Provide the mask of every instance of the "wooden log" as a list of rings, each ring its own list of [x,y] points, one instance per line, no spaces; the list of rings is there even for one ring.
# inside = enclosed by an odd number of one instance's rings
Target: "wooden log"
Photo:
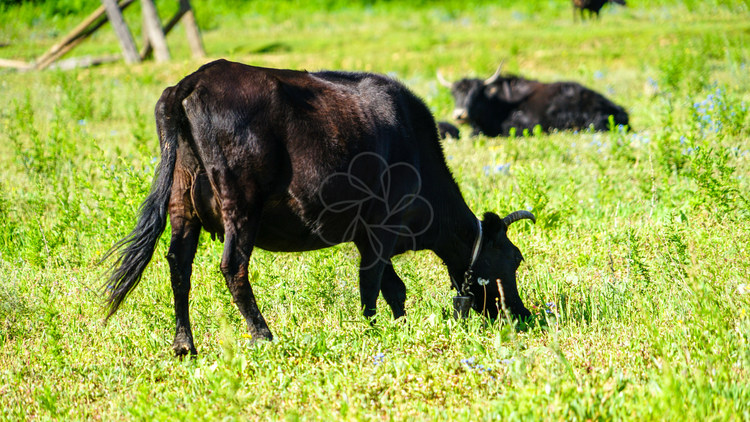
[[[50,54],[45,55],[36,60],[35,68],[39,70],[46,68],[66,54],[85,40],[107,22],[106,16],[94,22],[92,25],[79,32],[76,37],[69,39],[67,43],[56,49]],[[135,1],[131,0],[122,6],[126,7]]]
[[[164,27],[163,32],[165,36],[169,34],[179,21],[185,13],[184,9],[179,9],[176,13],[168,22]],[[141,60],[145,60],[149,56],[153,50],[153,48],[150,43],[146,37],[145,42],[140,54],[141,56]]]
[[[38,60],[35,64],[35,68],[39,70],[44,69],[48,67],[57,60],[66,54],[81,43],[107,21],[103,20],[79,37],[74,39],[55,52],[55,54],[48,56],[43,60]]]
[[[33,64],[22,61],[16,60],[4,59],[0,58],[0,67],[13,68],[20,70],[29,70],[33,68]]]
[[[141,61],[151,53],[153,45],[150,34],[154,31],[157,45],[159,37],[164,40],[163,49],[157,56],[157,60],[166,60],[170,57],[166,43],[166,36],[184,16],[189,45],[194,57],[204,57],[205,53],[200,34],[189,0],[179,0],[180,6],[178,11],[160,31],[156,31],[161,25],[152,0],[142,0],[145,9],[152,9],[144,11],[144,30],[145,34],[143,50],[138,54],[132,36],[122,16],[122,11],[136,1],[134,0],[102,0],[103,5],[97,9],[72,30],[59,42],[54,45],[32,64],[11,60],[0,60],[0,67],[12,67],[20,69],[32,68],[44,69],[69,52],[97,30],[109,20],[112,23],[121,45],[125,59],[129,63]]]
[[[180,7],[176,13],[169,21],[165,26],[164,30],[165,34],[166,34],[172,30],[183,16],[186,13],[187,9],[183,8],[183,4],[180,4]]]
[[[189,0],[180,0],[180,9],[185,9],[186,11],[183,20],[186,30],[187,37],[193,56],[198,58],[205,57],[205,52],[197,23]]]
[[[125,60],[128,63],[135,63],[140,62],[140,56],[136,47],[130,31],[115,0],[101,0],[105,7],[108,18],[114,29],[118,37]]]
[[[87,28],[76,37],[71,40],[61,48],[56,51],[51,55],[49,55],[42,60],[37,60],[35,66],[36,69],[43,69],[48,67],[81,43],[100,28],[103,25],[107,22],[106,16],[98,20],[91,26]],[[121,10],[124,10],[126,7],[135,2],[135,0],[126,0],[121,2]]]
[[[68,70],[76,68],[82,68],[96,66],[121,60],[121,54],[111,55],[99,57],[83,56],[85,57],[77,57],[59,61],[50,66],[50,68],[64,70]]]
[[[169,60],[170,56],[164,32],[163,31],[157,10],[152,0],[141,0],[143,19],[146,33],[148,37],[149,43],[154,49],[156,60],[160,62]]]
[[[173,17],[168,21],[163,30],[166,37],[172,30],[188,11],[191,11],[189,1],[186,6],[182,1],[180,7]],[[200,36],[198,33],[197,54],[194,52],[197,50],[193,50],[193,54],[197,57],[205,57],[205,52],[200,41]],[[152,51],[152,46],[147,42],[141,51],[141,59],[144,60]]]
[[[144,14],[142,12],[141,38],[142,44],[144,46],[149,45],[149,41],[147,25],[145,21],[146,19]],[[145,58],[142,54],[141,56],[141,60],[142,62]]]
[[[64,50],[66,46],[80,38],[89,36],[94,31],[88,30],[90,25],[94,24],[95,29],[101,27],[106,21],[104,6],[100,6],[77,26],[67,34],[64,38],[54,45],[36,60],[35,68],[42,69],[61,56],[60,52]],[[119,0],[118,6],[122,11],[136,0]],[[70,51],[69,47],[65,52]]]

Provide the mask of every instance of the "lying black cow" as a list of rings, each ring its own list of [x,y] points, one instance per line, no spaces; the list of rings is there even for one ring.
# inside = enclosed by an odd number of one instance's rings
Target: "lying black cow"
[[[511,75],[503,76],[499,67],[495,74],[487,80],[465,78],[451,84],[438,74],[439,82],[450,89],[455,102],[453,117],[460,123],[472,125],[474,135],[482,133],[488,136],[508,136],[514,127],[517,134],[522,134],[524,130],[533,131],[538,124],[543,131],[592,128],[597,131],[606,131],[610,129],[610,116],[612,116],[614,125],[628,125],[629,117],[625,110],[600,94],[575,82],[566,82],[544,83]]]
[[[425,104],[401,84],[382,75],[326,71],[314,73],[261,68],[220,60],[206,65],[163,92],[155,111],[162,156],[150,194],[143,203],[138,221],[132,233],[113,247],[118,256],[107,284],[110,318],[138,283],[170,216],[172,235],[167,257],[170,267],[176,317],[175,352],[179,356],[196,353],[188,312],[191,268],[202,228],[225,242],[220,269],[254,340],[273,337],[258,307],[248,280],[248,263],[254,246],[273,251],[302,251],[320,249],[344,242],[354,242],[360,253],[359,288],[364,316],[375,315],[377,298],[381,292],[396,318],[405,315],[406,288],[391,264],[391,257],[409,250],[431,249],[445,262],[453,284],[460,294],[471,297],[474,310],[495,318],[503,306],[516,316],[529,316],[516,287],[516,271],[523,257],[507,236],[508,226],[520,219],[535,219],[529,211],[517,211],[504,218],[488,212],[480,222],[466,204],[445,162],[434,119]]]
[[[625,6],[626,5],[625,0],[572,0],[573,5],[574,21],[577,17],[577,12],[580,12],[580,16],[583,21],[584,17],[584,12],[588,12],[589,18],[593,14],[598,20],[600,11],[606,3],[614,3]]]

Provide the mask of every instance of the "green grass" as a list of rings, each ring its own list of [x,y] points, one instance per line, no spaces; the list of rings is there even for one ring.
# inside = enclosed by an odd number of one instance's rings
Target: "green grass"
[[[448,163],[474,212],[532,209],[538,217],[537,225],[519,224],[509,234],[527,258],[518,273],[522,299],[543,323],[521,332],[503,323],[490,324],[476,316],[458,323],[448,315],[452,293],[444,265],[431,252],[407,253],[394,261],[407,286],[407,319],[393,322],[383,300],[373,328],[358,313],[357,252],[351,244],[304,254],[253,252],[253,287],[277,340],[252,347],[218,269],[222,245],[204,234],[194,267],[191,313],[199,358],[182,361],[172,358],[173,314],[164,234],[141,284],[109,323],[104,325],[100,288],[105,270],[96,264],[106,250],[133,227],[139,204],[148,192],[159,149],[151,111],[162,90],[204,63],[190,59],[181,27],[168,38],[174,60],[166,64],[114,65],[64,72],[0,72],[0,410],[2,420],[227,419],[662,420],[750,420],[750,308],[748,247],[750,240],[750,14],[747,2],[633,1],[629,8],[606,7],[600,21],[574,24],[568,1],[528,2],[322,2],[195,2],[208,54],[258,65],[290,68],[366,70],[393,74],[424,98],[439,120],[449,117],[453,100],[434,78],[438,68],[448,77],[489,76],[503,59],[508,70],[541,80],[573,79],[602,92],[629,110],[635,133],[561,133],[516,139],[465,136],[444,145]],[[65,10],[40,3],[0,7],[0,56],[28,61],[41,54],[99,2],[79,1]],[[77,55],[115,53],[119,47],[109,26],[73,52]],[[141,19],[136,6],[125,15],[136,29]],[[158,2],[165,16],[173,2]]]

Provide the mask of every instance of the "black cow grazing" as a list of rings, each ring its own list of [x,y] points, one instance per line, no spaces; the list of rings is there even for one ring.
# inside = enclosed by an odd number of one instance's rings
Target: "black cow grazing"
[[[446,164],[433,117],[424,103],[400,83],[381,75],[330,71],[312,72],[260,68],[221,60],[205,65],[164,92],[154,108],[162,155],[150,193],[143,203],[135,229],[109,251],[118,255],[107,284],[109,319],[139,281],[169,216],[172,229],[171,243],[166,257],[170,267],[176,317],[176,331],[173,348],[177,356],[196,354],[188,311],[191,268],[202,228],[224,241],[220,269],[254,340],[273,338],[248,282],[248,261],[255,246],[272,251],[305,251],[328,247],[343,242],[354,242],[360,254],[359,287],[364,316],[371,317],[376,313],[376,300],[381,292],[396,318],[404,315],[406,288],[391,264],[391,257],[409,250],[431,249],[445,262],[454,287],[463,295],[472,297],[473,309],[494,319],[504,306],[515,316],[530,316],[517,291],[516,271],[523,257],[507,236],[508,227],[516,220],[534,218],[529,211],[515,211],[504,218],[486,212],[480,222],[469,209]]]
[[[439,135],[440,139],[445,139],[449,137],[453,139],[460,139],[460,132],[458,128],[450,123],[443,121],[437,122]]]
[[[438,79],[442,85],[450,88],[455,102],[453,117],[460,123],[466,123],[472,126],[474,135],[482,133],[488,136],[509,136],[513,127],[519,135],[525,130],[532,131],[538,124],[543,131],[592,128],[597,131],[606,131],[610,129],[610,115],[615,125],[628,125],[629,117],[625,110],[600,94],[575,82],[566,82],[544,83],[511,75],[503,76],[499,67],[494,75],[486,80],[465,78],[452,83],[446,81],[438,72]]]
[[[593,13],[598,20],[599,16],[599,13],[605,4],[610,3],[614,3],[625,6],[626,5],[625,0],[572,0],[573,5],[574,21],[577,17],[577,12],[579,12],[582,20],[584,19],[584,12],[587,11],[590,18]]]

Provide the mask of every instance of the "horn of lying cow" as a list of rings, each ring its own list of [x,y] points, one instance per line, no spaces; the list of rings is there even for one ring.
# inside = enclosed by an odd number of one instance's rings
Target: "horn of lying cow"
[[[515,211],[509,214],[503,218],[503,222],[504,222],[506,226],[510,226],[514,222],[524,219],[529,219],[536,223],[536,219],[534,215],[529,211],[523,210],[518,210],[520,211]]]
[[[489,78],[484,81],[484,85],[489,85],[497,81],[497,79],[501,77],[501,73],[504,62],[504,60],[498,67],[494,74]]]
[[[445,79],[439,70],[438,72],[437,70],[437,78],[440,84],[445,87],[450,88],[452,87],[452,83]]]

